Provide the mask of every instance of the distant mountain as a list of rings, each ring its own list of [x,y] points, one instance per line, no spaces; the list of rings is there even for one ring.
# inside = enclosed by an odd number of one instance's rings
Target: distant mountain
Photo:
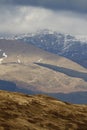
[[[38,93],[45,93],[50,95],[51,94],[55,95],[59,93],[69,93],[67,94],[74,92],[87,92],[87,69],[84,68],[78,64],[66,58],[47,52],[34,46],[30,44],[24,43],[23,41],[13,40],[6,40],[2,39],[4,40],[0,40],[0,89],[5,90],[20,92],[27,93],[33,93],[31,94]],[[84,99],[84,101],[82,102],[78,95],[78,103],[86,103],[87,103],[84,96],[82,96]],[[75,102],[75,99],[72,98],[71,102]]]
[[[17,93],[13,93],[2,91],[0,91],[0,130],[40,130],[70,130],[87,130],[87,105],[75,105],[60,101],[48,96],[44,95],[35,95],[35,96],[19,94]]]
[[[61,56],[63,56],[70,59],[87,68],[87,36],[75,36],[77,37],[67,34],[62,34],[60,33],[47,30],[41,30],[43,31],[39,31],[35,33],[33,33],[25,34],[13,37],[13,39],[19,39],[26,42],[36,46],[40,48],[49,52],[51,52],[55,54],[57,54]]]

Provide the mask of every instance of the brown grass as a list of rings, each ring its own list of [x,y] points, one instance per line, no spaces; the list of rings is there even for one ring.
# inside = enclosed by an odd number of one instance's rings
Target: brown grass
[[[39,130],[87,130],[87,106],[85,105],[73,105],[68,103],[62,102],[53,98],[44,95],[40,95],[32,96],[15,93],[13,93],[2,91],[0,91],[0,130]]]

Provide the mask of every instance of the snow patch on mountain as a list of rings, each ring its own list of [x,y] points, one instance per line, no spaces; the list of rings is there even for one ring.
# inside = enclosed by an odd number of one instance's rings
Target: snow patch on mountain
[[[5,52],[4,51],[3,55],[6,59],[7,57],[7,56]]]
[[[19,58],[17,61],[20,65],[21,61]]]
[[[8,57],[6,53],[1,49],[0,50],[0,64],[2,64],[3,60]]]
[[[40,59],[36,62],[40,62],[44,59]]]
[[[2,61],[5,59],[1,58],[0,58],[0,64],[2,64]]]
[[[76,35],[76,39],[82,42],[86,42],[87,44],[87,35]]]

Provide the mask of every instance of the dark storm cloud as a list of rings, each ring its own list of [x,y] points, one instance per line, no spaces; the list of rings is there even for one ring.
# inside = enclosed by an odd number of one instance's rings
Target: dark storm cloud
[[[56,10],[69,10],[78,12],[87,13],[87,0],[0,0],[0,3],[3,4],[7,4],[20,5],[35,6],[37,6],[51,9]]]
[[[35,31],[46,28],[52,30],[60,32],[73,34],[78,35],[87,35],[87,2],[86,2],[87,0],[0,0],[0,32],[3,33],[12,34],[23,33],[27,33]],[[44,7],[42,8],[39,7]]]

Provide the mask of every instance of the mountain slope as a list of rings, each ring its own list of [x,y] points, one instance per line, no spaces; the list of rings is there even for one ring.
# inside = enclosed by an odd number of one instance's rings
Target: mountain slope
[[[16,92],[20,92],[30,94],[45,93],[53,96],[54,97],[59,97],[60,99],[74,103],[79,103],[84,104],[82,103],[87,103],[86,98],[85,100],[87,93],[87,69],[86,69],[79,65],[65,58],[42,50],[30,44],[27,44],[23,42],[15,40],[0,40],[0,89],[3,90],[11,91]],[[59,94],[62,93],[61,95]],[[71,93],[73,94],[68,94]],[[80,95],[81,93],[81,97]]]
[[[68,129],[75,130],[87,130],[87,105],[74,105],[64,102],[62,102],[53,98],[44,95],[40,95],[32,96],[15,93],[13,93],[2,91],[0,91],[0,130],[7,130],[7,129],[11,130],[15,130],[19,129],[24,130],[62,130]]]
[[[29,90],[36,91],[52,93],[63,92],[85,91],[87,90],[87,70],[75,63],[65,58],[49,53],[42,50],[31,45],[28,45],[28,44],[16,41],[6,40],[0,40],[0,42],[1,56],[4,52],[6,56],[2,57],[0,57],[4,59],[0,65],[1,70],[0,71],[0,79],[14,82],[18,87],[23,88],[23,87]],[[49,66],[47,67],[41,66],[38,64],[35,63],[49,64]],[[60,68],[61,68],[61,70],[57,69]],[[50,65],[51,67],[51,68],[49,67]],[[80,74],[81,76],[78,75]],[[72,76],[75,75],[77,76]]]

